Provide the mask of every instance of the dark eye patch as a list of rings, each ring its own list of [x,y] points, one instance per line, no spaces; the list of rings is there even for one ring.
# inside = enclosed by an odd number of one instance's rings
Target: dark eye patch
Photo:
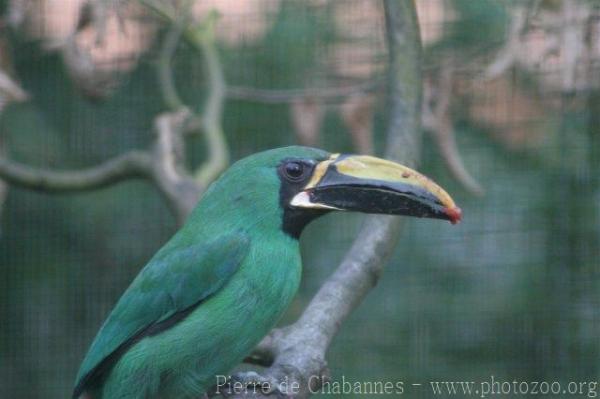
[[[278,166],[277,171],[281,182],[280,193],[280,206],[283,211],[282,218],[282,230],[288,235],[296,239],[298,239],[302,230],[306,224],[315,218],[327,212],[326,211],[317,209],[299,209],[290,206],[290,202],[294,196],[303,190],[312,177],[316,164],[320,160],[289,158],[281,161]]]

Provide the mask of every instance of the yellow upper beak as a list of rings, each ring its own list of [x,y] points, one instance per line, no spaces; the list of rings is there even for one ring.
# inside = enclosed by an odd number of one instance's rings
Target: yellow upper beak
[[[368,213],[380,213],[445,219],[457,224],[461,218],[461,212],[447,192],[427,177],[405,166],[386,160],[370,156],[333,154],[329,159],[317,164],[310,180],[300,193],[293,198],[290,205],[296,207],[344,210],[351,210]]]

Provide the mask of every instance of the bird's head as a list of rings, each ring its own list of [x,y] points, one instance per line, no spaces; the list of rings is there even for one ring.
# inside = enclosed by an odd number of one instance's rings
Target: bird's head
[[[281,228],[289,235],[297,238],[308,223],[317,217],[332,211],[352,211],[375,214],[385,214],[444,219],[456,224],[461,218],[461,212],[452,199],[442,188],[425,176],[403,165],[371,156],[357,155],[332,154],[317,149],[294,146],[265,151],[243,159],[231,167],[214,186],[228,187],[229,197],[237,198],[239,207],[250,209],[251,213],[260,218],[262,208],[277,208]]]

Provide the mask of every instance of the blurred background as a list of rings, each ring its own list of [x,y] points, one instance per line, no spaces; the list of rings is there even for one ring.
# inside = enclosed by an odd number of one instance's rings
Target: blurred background
[[[600,3],[592,0],[536,0],[526,1],[416,0],[423,45],[423,141],[420,170],[445,187],[463,209],[464,222],[456,226],[431,220],[406,219],[399,245],[380,282],[342,328],[327,356],[334,378],[415,382],[503,380],[593,381],[600,379]],[[217,51],[217,69],[224,73],[224,110],[219,122],[231,161],[264,149],[299,143],[338,152],[382,153],[385,139],[387,54],[383,3],[375,0],[311,1],[274,0],[169,2],[109,0],[9,0],[0,2],[0,153],[16,162],[52,170],[78,170],[96,165],[129,150],[150,148],[155,139],[154,126],[157,116],[183,104],[200,117],[211,94],[214,74],[206,64],[207,50],[181,40],[181,21],[190,17],[203,31],[205,44]],[[69,398],[78,366],[98,328],[124,289],[154,252],[177,230],[177,219],[153,184],[137,179],[79,193],[44,194],[0,183],[0,398]],[[303,235],[304,277],[300,291],[283,323],[294,320],[343,256],[361,223],[362,215],[331,214],[313,223]],[[201,128],[185,137],[186,167],[194,172],[214,150]],[[426,388],[407,390],[411,397],[431,397]],[[175,17],[169,24],[160,12],[162,6]]]

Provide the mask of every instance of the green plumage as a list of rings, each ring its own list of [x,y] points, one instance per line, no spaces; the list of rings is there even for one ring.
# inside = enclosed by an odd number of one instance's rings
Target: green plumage
[[[461,212],[449,195],[431,180],[404,166],[373,157],[341,154],[331,155],[323,151],[304,147],[289,147],[259,153],[237,162],[209,188],[182,228],[145,266],[118,302],[95,339],[79,371],[73,396],[93,399],[195,399],[218,382],[215,376],[225,374],[242,360],[276,323],[290,303],[300,285],[301,265],[298,238],[305,224],[331,210],[341,210],[435,218],[457,223],[461,217]]]
[[[297,240],[282,231],[283,210],[280,203],[281,182],[276,169],[283,159],[290,157],[302,157],[319,160],[327,158],[328,154],[320,150],[298,147],[289,147],[261,153],[238,162],[209,188],[183,227],[146,265],[121,298],[99,332],[81,366],[76,383],[76,395],[86,394],[96,399],[196,398],[216,383],[215,374],[223,374],[240,362],[275,324],[290,303],[298,288],[301,272],[301,262]]]

